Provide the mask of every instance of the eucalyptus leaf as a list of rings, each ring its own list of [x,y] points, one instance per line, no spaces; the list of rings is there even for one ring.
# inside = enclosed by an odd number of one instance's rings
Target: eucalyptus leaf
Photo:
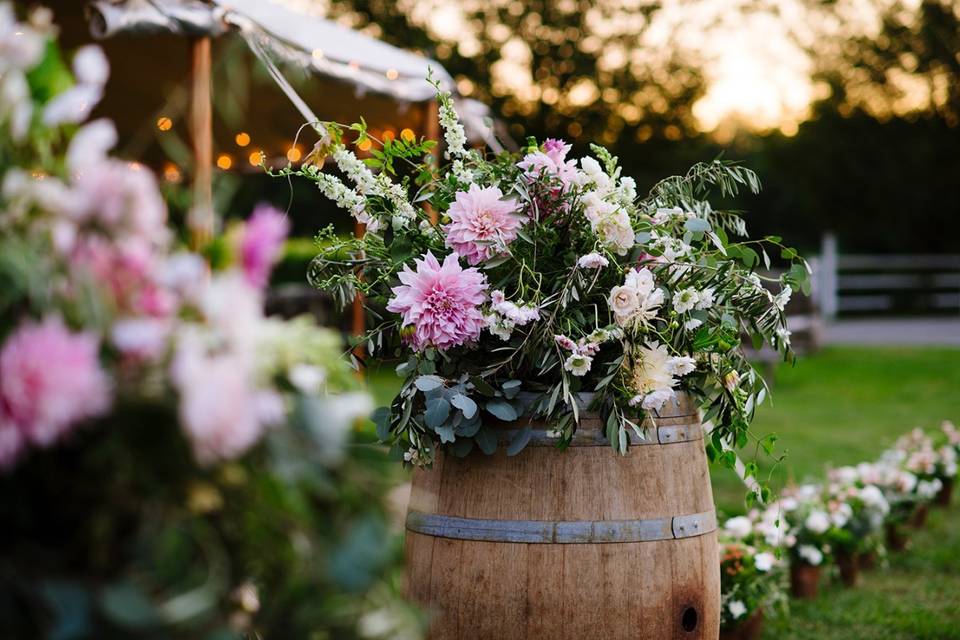
[[[491,455],[496,451],[497,445],[497,439],[495,434],[491,429],[485,428],[481,428],[474,438],[479,448],[487,455]]]
[[[514,456],[521,452],[528,444],[532,436],[532,429],[530,425],[527,425],[516,433],[512,439],[506,451],[508,456]]]
[[[499,400],[492,400],[486,404],[485,409],[490,413],[502,420],[507,422],[515,420],[519,417],[517,411],[510,403]]]
[[[461,411],[466,419],[472,418],[477,412],[477,403],[467,396],[461,393],[455,393],[450,399],[450,403]]]
[[[428,401],[424,418],[428,427],[435,430],[445,423],[450,413],[451,406],[449,401],[442,397],[438,397]]]
[[[416,379],[415,386],[421,391],[428,391],[439,388],[443,385],[443,379],[435,375],[422,375]]]

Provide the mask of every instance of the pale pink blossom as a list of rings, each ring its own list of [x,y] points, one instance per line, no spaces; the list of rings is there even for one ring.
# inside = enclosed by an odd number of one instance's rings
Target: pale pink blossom
[[[503,254],[510,243],[515,240],[526,219],[517,213],[517,203],[511,199],[503,200],[503,194],[498,187],[481,188],[473,183],[467,192],[457,192],[454,200],[447,213],[452,221],[443,227],[446,236],[446,245],[465,258],[469,264],[476,265],[494,256]]]
[[[259,205],[246,223],[238,248],[240,262],[247,281],[256,288],[264,288],[268,283],[272,267],[279,258],[291,224],[283,213],[268,205]]]
[[[588,269],[599,269],[607,267],[609,263],[608,259],[601,254],[593,252],[585,255],[579,258],[577,263],[579,268]]]
[[[107,160],[86,166],[74,174],[73,198],[69,213],[73,220],[80,224],[88,223],[98,224],[115,236],[130,235],[152,244],[162,243],[167,238],[166,209],[152,173],[142,165],[114,160]]]
[[[415,271],[406,266],[398,276],[402,284],[392,289],[394,296],[388,301],[387,310],[402,315],[402,327],[412,326],[413,330],[407,339],[416,351],[432,347],[447,349],[477,340],[485,324],[480,305],[484,302],[487,285],[484,276],[475,268],[462,269],[455,254],[449,254],[441,265],[429,251],[423,258],[417,259]]]
[[[90,333],[71,333],[59,318],[51,317],[38,324],[29,323],[22,326],[7,340],[0,355],[0,423],[2,430],[17,429],[22,443],[29,443],[43,447],[53,444],[79,422],[101,415],[110,408],[110,383],[99,362],[99,345],[97,337]],[[8,459],[11,451],[18,449],[17,438],[8,433],[0,437]]]
[[[563,335],[555,335],[554,338],[557,345],[566,350],[571,351],[575,349],[577,345],[572,339],[567,336]]]
[[[253,384],[248,359],[235,353],[209,354],[195,339],[185,339],[179,348],[172,367],[172,379],[179,393],[179,418],[198,462],[205,465],[239,456],[260,440],[267,427],[277,423],[283,416],[283,401],[276,393],[257,389]]]
[[[537,151],[527,154],[517,165],[529,179],[536,179],[541,177],[556,178],[565,188],[575,180],[577,174],[576,161],[565,159],[571,148],[570,144],[565,144],[562,140],[548,139],[544,142],[543,151]]]

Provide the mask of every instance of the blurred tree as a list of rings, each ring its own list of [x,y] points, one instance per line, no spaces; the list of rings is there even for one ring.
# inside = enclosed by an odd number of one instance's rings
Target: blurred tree
[[[705,83],[691,52],[674,47],[645,47],[644,42],[662,3],[648,0],[611,1],[565,0],[498,0],[490,2],[464,2],[457,8],[429,2],[395,2],[383,0],[333,0],[330,15],[347,21],[356,28],[373,28],[374,35],[399,46],[417,48],[442,62],[457,80],[460,92],[488,103],[511,122],[511,133],[518,138],[528,135],[580,138],[616,146],[657,137],[675,140],[697,133],[691,105],[703,94]],[[448,12],[440,19],[435,14],[440,10]]]
[[[843,29],[837,30],[832,47],[820,45],[813,53],[818,65],[818,77],[828,83],[832,91],[829,100],[843,115],[859,108],[880,119],[917,114],[939,117],[950,127],[960,124],[960,6],[956,0],[922,0],[918,3],[901,0],[871,0],[872,9],[879,17],[879,28],[876,32],[848,33]],[[845,3],[827,3],[826,10],[843,22]]]

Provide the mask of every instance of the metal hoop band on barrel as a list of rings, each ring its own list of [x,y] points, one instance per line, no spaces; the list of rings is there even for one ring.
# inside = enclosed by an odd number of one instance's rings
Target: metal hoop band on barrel
[[[689,442],[703,439],[703,429],[698,420],[687,424],[645,427],[641,429],[642,436],[632,429],[626,430],[631,445],[651,445]],[[609,441],[600,429],[581,429],[576,432],[570,446],[609,446]],[[555,446],[557,438],[551,436],[545,429],[533,429],[530,437],[529,446]],[[519,430],[514,429],[497,429],[498,440],[502,443],[510,443]]]
[[[464,540],[513,543],[556,544],[589,544],[641,542],[690,538],[710,533],[716,529],[716,516],[714,511],[662,518],[639,520],[573,521],[539,521],[474,519],[410,511],[406,520],[406,528],[411,531],[430,536]]]

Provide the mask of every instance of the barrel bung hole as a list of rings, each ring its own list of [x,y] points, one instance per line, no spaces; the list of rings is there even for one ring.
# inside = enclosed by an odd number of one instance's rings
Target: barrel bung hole
[[[682,614],[681,623],[683,629],[687,632],[692,632],[697,629],[699,615],[696,608],[691,606],[685,608]]]

